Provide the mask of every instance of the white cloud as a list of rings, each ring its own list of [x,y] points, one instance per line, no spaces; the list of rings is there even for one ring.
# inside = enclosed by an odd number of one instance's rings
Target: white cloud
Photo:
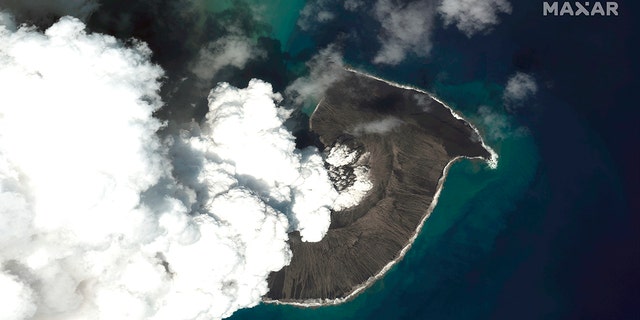
[[[27,26],[14,31],[0,27],[0,172],[0,295],[11,308],[0,308],[0,318],[123,319],[217,319],[231,315],[237,309],[255,305],[268,290],[266,279],[271,271],[279,270],[290,261],[291,255],[287,242],[287,231],[297,227],[307,240],[317,240],[328,227],[328,206],[334,194],[320,157],[315,150],[295,151],[292,136],[281,126],[286,114],[273,106],[278,98],[267,84],[254,80],[246,90],[223,85],[214,90],[210,98],[211,110],[201,136],[176,139],[170,150],[155,136],[162,123],[151,116],[162,104],[158,95],[162,70],[150,62],[151,50],[139,42],[127,48],[113,37],[86,33],[80,20],[65,17],[43,33]],[[200,197],[198,186],[181,183],[199,179],[208,196]],[[186,157],[169,156],[182,143]]]
[[[34,300],[33,291],[27,286],[14,277],[10,275],[0,272],[0,298],[3,302],[3,310],[0,314],[2,320],[19,320],[31,318],[36,311],[36,306],[33,300]]]
[[[527,99],[532,96],[537,92],[538,88],[534,77],[526,73],[518,72],[509,78],[506,85],[503,95],[503,99],[507,105],[512,106],[521,103]]]
[[[430,38],[433,25],[434,15],[434,11],[431,1],[417,1],[406,4],[397,3],[390,0],[378,0],[374,7],[374,15],[381,24],[382,28],[382,33],[380,40],[382,44],[381,48],[374,58],[373,62],[377,64],[383,64],[396,65],[404,60],[408,54],[414,54],[420,57],[424,57],[428,55],[432,47]]]
[[[462,32],[469,37],[477,33],[485,32],[499,23],[499,14],[504,13],[510,14],[512,10],[511,5],[508,0],[442,0],[437,9],[444,21],[445,26],[453,24]]]
[[[429,98],[427,95],[421,94],[415,94],[412,96],[417,105],[421,107],[422,111],[426,112],[430,112],[432,109],[432,105],[434,104],[433,99]]]
[[[369,122],[356,124],[351,131],[356,135],[367,134],[384,134],[389,132],[393,130],[404,123],[403,121],[395,117],[390,117],[386,118]]]
[[[445,26],[454,25],[462,32],[469,37],[477,33],[486,32],[499,23],[499,15],[504,13],[509,14],[513,10],[508,0],[422,0],[408,1],[386,0],[375,0],[372,10],[362,0],[348,0],[343,3],[345,10],[357,12],[364,14],[371,14],[380,24],[380,32],[378,36],[381,46],[373,59],[374,64],[396,65],[404,61],[408,56],[427,57],[433,46],[431,38],[437,13],[442,18]],[[309,1],[302,10],[297,24],[304,30],[308,30],[319,24],[325,23],[334,19],[335,13],[330,11],[334,0]]]
[[[259,49],[249,38],[238,35],[229,35],[216,40],[208,44],[200,50],[195,62],[190,69],[200,80],[209,81],[223,68],[227,66],[232,66],[238,68],[242,68],[251,60],[258,58],[264,57],[265,53]]]
[[[369,168],[366,164],[369,158],[369,153],[351,149],[345,144],[338,143],[327,151],[327,157],[326,161],[329,166],[329,172],[339,189],[339,194],[334,203],[333,208],[338,211],[350,208],[361,202],[373,186],[370,176]]]
[[[201,129],[202,133],[200,137],[191,138],[190,143],[194,149],[202,151],[203,170],[198,177],[200,182],[205,184],[209,199],[214,199],[234,189],[250,190],[252,195],[286,214],[291,224],[290,231],[299,230],[304,241],[319,241],[327,231],[330,223],[330,209],[337,194],[332,185],[317,149],[311,148],[300,151],[295,148],[295,137],[282,125],[290,113],[275,106],[281,99],[280,94],[274,94],[270,84],[257,80],[252,80],[246,89],[235,88],[223,82],[209,94],[209,112]],[[218,216],[214,207],[207,210]]]
[[[314,1],[308,1],[300,12],[297,23],[301,29],[307,31],[318,27],[323,24],[333,21],[336,16],[336,12],[333,11],[339,9],[340,3],[344,10],[355,12],[357,11],[365,6],[364,2],[360,0],[348,0],[344,1],[336,0],[316,0]]]
[[[508,137],[512,129],[512,127],[509,121],[506,116],[495,112],[490,108],[486,106],[480,106],[478,109],[478,114],[488,137],[489,137],[493,140],[502,140]]]
[[[473,117],[478,120],[476,122],[482,124],[483,133],[491,140],[497,141],[499,140],[503,140],[514,137],[519,137],[528,134],[528,130],[526,127],[518,126],[514,126],[513,122],[508,115],[503,112],[494,111],[494,110],[487,106],[480,106],[478,109],[478,113]]]
[[[299,27],[303,30],[308,30],[312,29],[314,25],[331,21],[335,18],[335,14],[325,8],[333,1],[331,0],[318,0],[316,1],[310,1],[306,3],[304,8],[300,12],[299,17],[297,23]]]
[[[328,88],[334,83],[344,77],[346,70],[342,58],[341,53],[335,45],[331,45],[322,50],[307,62],[307,66],[309,69],[309,76],[299,78],[286,88],[285,92],[286,96],[297,104],[302,105],[306,103],[318,103],[325,93]]]

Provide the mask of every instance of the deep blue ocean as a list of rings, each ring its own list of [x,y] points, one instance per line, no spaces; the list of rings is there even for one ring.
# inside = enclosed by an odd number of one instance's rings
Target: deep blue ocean
[[[273,38],[279,41],[291,69],[336,39],[339,33],[358,33],[358,40],[343,42],[345,59],[349,64],[390,80],[419,87],[434,93],[479,127],[488,143],[501,155],[498,169],[490,170],[481,162],[463,161],[452,166],[438,205],[406,257],[380,280],[354,299],[341,305],[307,309],[303,308],[265,304],[237,312],[232,319],[640,319],[640,247],[639,234],[640,130],[638,103],[637,34],[634,29],[638,11],[630,1],[619,1],[620,15],[616,17],[546,17],[542,15],[542,1],[512,1],[513,13],[501,16],[501,23],[490,32],[469,38],[452,27],[446,28],[437,20],[431,55],[425,58],[411,57],[398,66],[382,67],[369,63],[379,46],[375,34],[367,31],[372,22],[336,8],[336,19],[327,25],[308,31],[298,29],[294,23],[305,1],[284,2],[268,10],[273,23]],[[539,89],[537,94],[517,110],[505,110],[501,96],[507,79],[517,71],[535,75]],[[481,106],[490,111],[491,117],[477,112]]]

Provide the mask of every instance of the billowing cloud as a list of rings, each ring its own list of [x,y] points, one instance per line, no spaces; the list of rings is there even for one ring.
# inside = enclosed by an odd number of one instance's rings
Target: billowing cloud
[[[4,319],[10,320],[29,319],[35,314],[37,308],[34,302],[34,293],[26,284],[15,277],[0,271],[0,296],[3,301],[3,310],[0,315]]]
[[[403,121],[395,117],[388,117],[383,119],[382,119],[364,123],[360,123],[356,124],[352,130],[353,134],[357,135],[366,134],[384,134],[389,132],[396,128],[404,123]]]
[[[417,1],[406,3],[401,3],[390,0],[379,0],[375,3],[374,10],[374,15],[381,24],[382,32],[380,39],[382,46],[374,58],[373,62],[377,64],[385,64],[394,65],[403,61],[408,54],[414,54],[417,56],[424,57],[428,55],[432,47],[430,38],[434,20],[435,12],[431,1]]]
[[[128,47],[113,37],[87,33],[78,19],[64,18],[42,33],[31,27],[15,29],[0,26],[0,166],[0,296],[11,306],[0,308],[0,319],[48,318],[71,319],[217,319],[231,315],[237,309],[256,305],[267,291],[266,276],[290,262],[291,255],[287,242],[287,231],[298,230],[306,240],[318,240],[329,226],[328,211],[335,195],[316,149],[295,150],[292,136],[281,126],[288,113],[274,106],[280,99],[265,82],[253,81],[246,90],[221,84],[209,97],[209,113],[199,132],[160,140],[156,134],[163,124],[151,115],[163,106],[158,94],[163,70],[150,62],[151,53],[145,44],[134,41]],[[183,147],[184,157],[171,154]]]
[[[503,95],[503,99],[508,106],[518,105],[535,94],[538,89],[537,84],[533,76],[522,72],[518,72],[509,78],[506,85]]]
[[[442,0],[437,9],[443,19],[446,26],[453,24],[459,30],[469,37],[477,33],[485,32],[499,23],[499,14],[504,13],[510,14],[512,10],[511,5],[508,0]]]
[[[246,196],[254,197],[277,210],[282,211],[289,219],[291,227],[288,231],[299,230],[304,241],[320,241],[330,225],[330,209],[337,195],[324,167],[324,161],[314,147],[299,151],[295,147],[295,137],[282,125],[290,113],[275,106],[282,100],[281,96],[272,92],[271,85],[259,80],[252,80],[246,89],[237,89],[224,82],[212,91],[209,97],[209,112],[204,123],[201,127],[201,135],[190,139],[193,149],[200,151],[201,155],[197,156],[202,164],[202,170],[197,178],[199,183],[203,184],[208,194],[204,202],[209,205],[232,190],[242,190]],[[207,207],[206,211],[216,214],[217,210]]]
[[[339,194],[333,205],[333,209],[338,211],[350,208],[358,204],[366,196],[368,192],[373,186],[370,176],[369,167],[365,164],[368,162],[370,153],[352,149],[345,144],[338,143],[327,151],[327,157],[326,161],[328,165],[329,171],[338,190]]]

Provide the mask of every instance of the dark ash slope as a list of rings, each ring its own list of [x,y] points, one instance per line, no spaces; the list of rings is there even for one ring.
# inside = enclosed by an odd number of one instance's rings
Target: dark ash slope
[[[427,215],[445,167],[450,161],[460,156],[490,158],[490,154],[483,146],[473,128],[465,121],[456,119],[446,107],[426,94],[396,87],[370,77],[347,71],[345,76],[331,87],[310,120],[312,130],[318,134],[323,144],[331,148],[337,141],[361,148],[370,153],[369,161],[370,173],[374,186],[362,202],[353,208],[333,213],[330,230],[322,241],[315,243],[302,242],[298,233],[290,233],[290,243],[293,254],[291,264],[278,272],[272,273],[269,278],[270,291],[265,299],[285,302],[303,302],[311,300],[340,299],[348,296],[356,289],[366,284],[370,278],[379,274],[387,264],[400,256],[403,248],[408,245],[423,219]],[[390,117],[400,119],[403,123],[384,133],[358,133],[353,130],[358,125],[382,120]]]

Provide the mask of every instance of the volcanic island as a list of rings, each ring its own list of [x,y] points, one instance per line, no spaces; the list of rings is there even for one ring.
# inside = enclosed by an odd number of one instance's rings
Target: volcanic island
[[[289,233],[289,242],[293,255],[290,264],[279,271],[271,273],[268,279],[269,291],[264,298],[265,302],[312,306],[341,303],[355,296],[381,276],[406,253],[435,206],[450,165],[460,158],[482,159],[492,167],[497,166],[497,154],[485,145],[477,129],[444,104],[428,93],[417,89],[396,84],[350,69],[329,87],[310,119],[310,128],[327,150],[344,145],[355,154],[351,165],[367,167],[370,187],[360,202],[348,208],[332,211],[330,229],[320,242],[303,242],[298,232]],[[334,181],[339,190],[354,181]],[[343,169],[343,174],[353,176],[353,171]]]

